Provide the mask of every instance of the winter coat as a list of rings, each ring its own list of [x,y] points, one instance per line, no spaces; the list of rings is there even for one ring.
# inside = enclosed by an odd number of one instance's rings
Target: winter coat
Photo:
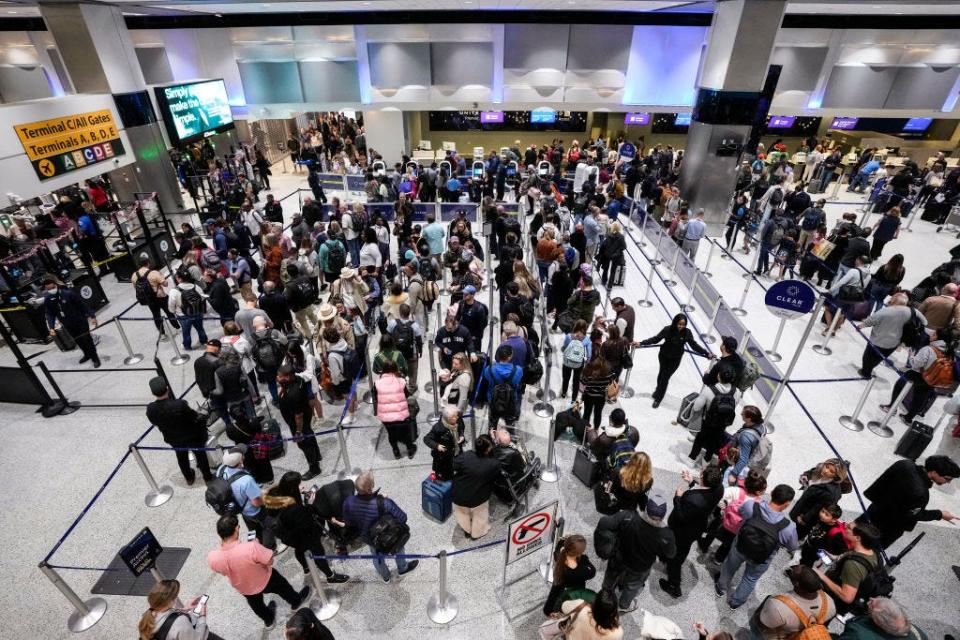
[[[384,374],[375,382],[377,396],[376,415],[378,419],[385,423],[392,423],[406,421],[410,416],[406,393],[406,380],[394,374]]]

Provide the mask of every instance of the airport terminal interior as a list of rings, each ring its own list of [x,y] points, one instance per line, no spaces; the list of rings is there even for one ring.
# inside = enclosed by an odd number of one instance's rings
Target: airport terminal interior
[[[3,638],[310,640],[465,638],[685,639],[956,638],[960,629],[960,394],[960,41],[960,2],[924,0],[273,0],[136,0],[86,1],[0,0],[0,434],[6,453],[0,476],[8,498],[0,524]]]

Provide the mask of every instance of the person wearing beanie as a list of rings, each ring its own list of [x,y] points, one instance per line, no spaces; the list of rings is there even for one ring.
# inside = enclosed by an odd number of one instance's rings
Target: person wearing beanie
[[[203,449],[206,445],[207,433],[206,424],[201,422],[200,416],[185,400],[172,397],[168,384],[163,377],[157,376],[149,380],[149,387],[156,400],[147,405],[146,415],[151,424],[156,425],[168,445],[177,448],[175,452],[179,468],[188,485],[193,485],[196,475],[189,463],[189,449],[194,448],[197,466],[206,482],[213,478],[206,453]]]
[[[669,561],[676,555],[676,543],[673,531],[667,527],[666,518],[668,509],[666,496],[658,492],[650,492],[644,512],[624,511],[601,518],[594,533],[594,541],[597,554],[608,561],[602,584],[603,588],[618,591],[620,611],[625,613],[637,609],[637,596],[644,586],[654,563],[658,558]]]

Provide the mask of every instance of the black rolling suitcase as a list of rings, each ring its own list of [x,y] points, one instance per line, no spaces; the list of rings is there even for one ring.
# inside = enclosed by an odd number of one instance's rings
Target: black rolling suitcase
[[[676,422],[684,427],[688,427],[692,418],[692,406],[700,394],[694,392],[689,394],[688,394],[682,399]]]
[[[921,456],[933,437],[933,428],[918,421],[914,421],[899,441],[895,450],[895,454],[915,461],[920,456]]]
[[[624,286],[626,269],[626,264],[619,264],[611,266],[614,270],[614,279],[613,286]]]
[[[72,335],[63,327],[59,327],[55,330],[54,341],[60,351],[65,352],[72,351],[78,347]]]

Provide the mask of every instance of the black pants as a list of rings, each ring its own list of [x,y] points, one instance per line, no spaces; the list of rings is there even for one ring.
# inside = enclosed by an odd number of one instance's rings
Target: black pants
[[[391,448],[395,452],[400,451],[398,446],[400,442],[404,443],[408,451],[415,446],[412,435],[412,428],[409,421],[394,422],[384,423]]]
[[[724,437],[725,431],[712,428],[702,427],[700,431],[696,434],[689,456],[692,460],[696,459],[702,450],[704,453],[704,459],[708,460],[714,455],[718,454],[719,450],[724,445]]]
[[[189,464],[189,452],[185,450],[177,450],[175,453],[180,470],[186,480],[192,483],[195,479],[195,473],[191,468]],[[206,451],[199,449],[194,451],[198,467],[204,480],[209,480],[213,477],[209,467],[209,463]],[[177,445],[180,446],[197,446],[201,448],[206,446],[205,442],[197,445]]]
[[[306,437],[296,441],[298,447],[303,453],[308,463],[310,472],[320,472],[320,461],[322,457],[315,437],[312,437],[314,433],[310,425],[312,415],[304,413],[303,416],[303,424],[302,435]],[[293,431],[293,427],[291,427],[291,432]]]
[[[658,402],[662,401],[671,377],[677,370],[681,362],[682,358],[668,358],[661,355],[659,358],[659,369],[656,387],[653,395],[653,399]]]
[[[301,599],[298,593],[282,575],[273,569],[269,581],[260,593],[244,596],[254,613],[263,620],[265,624],[269,626],[274,622],[275,614],[264,602],[263,593],[277,594],[295,609],[301,604]]]
[[[169,308],[161,301],[156,302],[151,302],[148,306],[151,312],[157,331],[161,333],[163,332],[162,325],[161,312],[165,313],[166,317],[170,320],[171,325],[175,328],[179,329],[180,326],[175,314],[169,310]]]
[[[891,403],[896,400],[907,380],[913,383],[912,392],[912,398],[905,408],[906,410],[905,419],[912,420],[914,416],[925,408],[929,398],[929,394],[934,393],[933,388],[926,383],[920,372],[911,369],[907,371],[905,376],[898,379],[893,388],[891,396]]]
[[[867,343],[862,356],[861,372],[869,377],[875,367],[896,350],[896,347],[890,348],[881,348]]]
[[[572,374],[572,381],[573,385],[572,394],[572,401],[576,402],[579,393],[580,379],[583,367],[571,368],[564,365],[562,367],[562,377],[561,396],[565,396],[567,392],[569,382]]]
[[[666,562],[667,581],[673,586],[679,588],[681,584],[681,571],[683,563],[689,554],[691,546],[697,540],[697,536],[689,537],[680,535],[676,539],[676,552],[673,558]]]
[[[89,327],[85,326],[83,327],[65,327],[67,331],[73,338],[78,347],[85,357],[96,363],[100,361]]]
[[[870,254],[871,259],[875,261],[881,256],[884,246],[890,241],[876,238],[873,238]]]
[[[726,242],[726,246],[728,249],[732,249],[735,242],[736,242],[737,236],[739,229],[739,223],[734,224],[728,224],[727,229],[725,235]]]
[[[583,401],[583,418],[590,421],[592,411],[592,423],[595,429],[599,429],[603,410],[605,403],[605,398],[601,397],[600,398],[584,395],[582,399]]]
[[[320,539],[306,543],[303,547],[294,547],[294,553],[295,557],[303,569],[304,573],[308,573],[308,565],[306,559],[306,554],[309,553],[314,556],[322,556],[327,554]],[[328,578],[334,573],[327,560],[322,558],[315,558],[315,562],[319,570]]]

